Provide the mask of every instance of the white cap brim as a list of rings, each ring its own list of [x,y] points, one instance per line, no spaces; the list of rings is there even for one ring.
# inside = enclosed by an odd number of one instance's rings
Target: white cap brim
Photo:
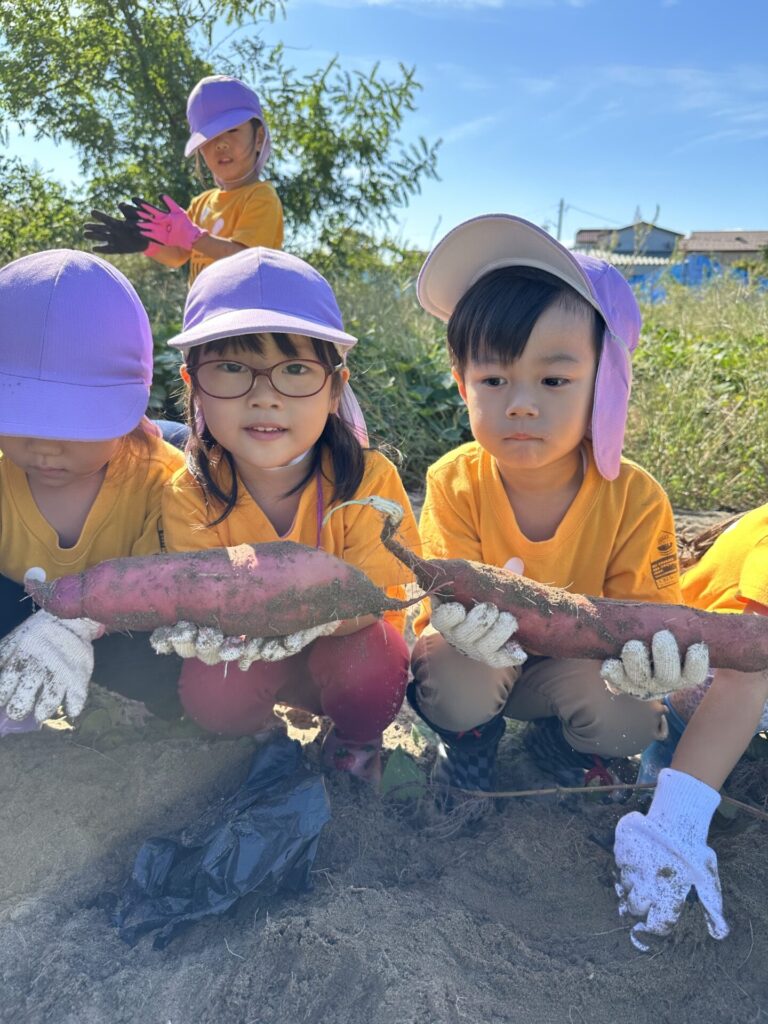
[[[487,273],[498,268],[517,265],[537,268],[552,274],[569,285],[598,311],[602,311],[587,276],[569,251],[542,229],[520,218],[505,214],[491,214],[468,220],[452,230],[436,245],[423,264],[417,282],[417,298],[426,311],[444,321],[450,318],[458,302],[471,286]]]

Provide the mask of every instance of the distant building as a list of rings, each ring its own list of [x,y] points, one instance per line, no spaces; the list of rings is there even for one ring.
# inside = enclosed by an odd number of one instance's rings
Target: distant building
[[[614,229],[582,229],[577,231],[573,247],[575,251],[590,252],[597,250],[606,250],[619,254],[665,258],[671,257],[678,243],[684,236],[680,233],[661,228],[653,224],[641,221],[625,227]]]
[[[759,257],[768,247],[768,231],[694,231],[679,244],[682,255],[700,254],[712,257],[725,264],[732,263],[738,259]]]

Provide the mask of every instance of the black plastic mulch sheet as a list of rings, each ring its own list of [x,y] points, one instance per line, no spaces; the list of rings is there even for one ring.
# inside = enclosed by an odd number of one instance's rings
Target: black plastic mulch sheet
[[[181,928],[205,916],[225,913],[240,897],[254,892],[299,891],[310,889],[310,873],[322,828],[330,818],[330,807],[323,777],[310,771],[303,763],[300,743],[281,735],[255,753],[245,783],[212,814],[208,812],[176,837],[149,838],[140,849],[112,918],[122,939],[132,945],[147,932],[158,931],[152,946],[163,949]]]

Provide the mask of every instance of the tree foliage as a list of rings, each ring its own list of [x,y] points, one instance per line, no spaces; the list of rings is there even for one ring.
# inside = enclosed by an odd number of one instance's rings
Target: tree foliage
[[[0,180],[3,184],[0,200],[0,265],[23,255],[47,248],[75,248],[81,235],[84,210],[62,185],[49,179],[37,168],[28,168],[19,160],[0,157]]]
[[[284,9],[279,0],[49,0],[0,0],[0,128],[14,124],[34,135],[72,144],[78,153],[89,199],[106,205],[139,192],[151,196],[167,190],[182,204],[202,189],[191,162],[184,159],[186,97],[195,82],[208,73],[231,72],[250,82],[261,95],[272,132],[275,155],[269,168],[283,200],[292,241],[307,248],[327,245],[345,229],[387,222],[395,207],[404,205],[426,177],[435,175],[436,147],[421,139],[407,146],[398,137],[407,111],[413,110],[418,86],[412,69],[401,67],[399,76],[385,77],[376,66],[367,74],[344,71],[336,59],[305,77],[286,64],[282,47],[266,48],[259,29]],[[216,42],[225,25],[232,28]]]

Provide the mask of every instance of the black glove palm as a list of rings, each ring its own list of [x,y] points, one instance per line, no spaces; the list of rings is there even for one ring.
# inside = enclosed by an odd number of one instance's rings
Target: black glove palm
[[[124,219],[115,218],[97,209],[91,209],[91,215],[97,223],[88,223],[84,225],[84,237],[90,241],[101,243],[92,247],[94,252],[106,254],[122,254],[144,252],[150,244],[150,240],[141,234],[139,226],[139,215],[142,205],[151,208],[151,204],[137,197],[132,204],[127,202],[118,204]]]

